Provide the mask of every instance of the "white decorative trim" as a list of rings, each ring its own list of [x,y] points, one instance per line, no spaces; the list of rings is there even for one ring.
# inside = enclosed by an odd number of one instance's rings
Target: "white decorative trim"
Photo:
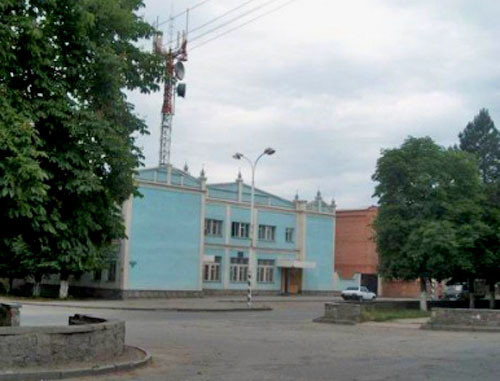
[[[206,194],[202,194],[200,198],[200,233],[199,231],[200,236],[199,247],[199,259],[198,290],[202,291],[203,286],[203,272],[204,250],[204,233],[205,211],[205,202]]]
[[[257,246],[255,249],[256,252],[262,252],[278,254],[298,254],[300,250],[292,249],[281,249],[277,248],[259,247]],[[250,246],[248,246],[227,244],[209,243],[205,243],[206,247],[216,248],[220,248],[237,250],[241,250],[248,251]]]
[[[276,267],[291,268],[312,269],[316,268],[316,262],[306,261],[291,260],[283,259],[278,259],[276,263]]]
[[[240,202],[232,200],[229,200],[214,198],[207,197],[207,203],[231,204],[232,205],[245,208],[250,208],[250,203],[246,202]],[[286,208],[277,206],[273,206],[262,204],[255,204],[255,208],[265,210],[271,210],[293,214],[297,213],[297,210],[292,208]],[[326,216],[332,216],[336,214],[327,212],[320,212],[308,210],[303,212],[311,215]]]
[[[231,212],[230,205],[226,205],[226,213],[225,220],[226,218],[225,231],[224,240],[226,245],[228,245],[230,241],[231,229]]]
[[[171,164],[167,164],[167,183],[170,184],[171,184],[172,180],[172,166]]]
[[[225,247],[224,252],[223,271],[221,272],[223,277],[223,288],[228,290],[229,286],[230,268],[230,257],[229,248]]]
[[[185,187],[187,186],[182,187],[177,185],[162,183],[155,183],[151,181],[145,180],[139,180],[141,181],[137,181],[137,185],[140,186],[144,187],[162,189],[164,188],[175,191],[179,191],[191,193],[206,193],[206,191],[197,188],[189,187]]]

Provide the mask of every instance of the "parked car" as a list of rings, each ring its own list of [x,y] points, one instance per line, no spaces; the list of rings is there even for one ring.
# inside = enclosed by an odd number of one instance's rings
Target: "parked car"
[[[362,286],[358,287],[348,287],[344,290],[342,291],[341,296],[344,300],[375,300],[376,296],[376,294],[372,292],[369,291],[366,287]]]
[[[470,295],[470,291],[467,283],[458,283],[454,284],[450,284],[446,287],[443,299],[448,300],[456,301],[459,300],[469,300]],[[475,280],[475,291],[474,293],[475,297],[479,299],[485,297],[486,293],[486,285],[484,280]]]
[[[468,300],[469,298],[469,291],[467,285],[463,284],[454,284],[452,285],[448,285],[445,290],[444,297],[445,300],[450,300],[454,301],[459,300]]]

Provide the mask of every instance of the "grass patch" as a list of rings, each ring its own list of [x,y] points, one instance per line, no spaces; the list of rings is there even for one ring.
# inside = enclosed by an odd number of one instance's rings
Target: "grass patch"
[[[374,309],[370,310],[364,311],[362,318],[363,321],[371,321],[380,322],[398,319],[418,318],[430,317],[430,311],[425,311],[406,309]]]

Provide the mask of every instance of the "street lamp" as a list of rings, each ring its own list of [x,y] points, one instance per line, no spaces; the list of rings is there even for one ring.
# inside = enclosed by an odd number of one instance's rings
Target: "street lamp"
[[[252,304],[252,270],[255,258],[254,259],[255,241],[255,217],[254,204],[255,182],[255,172],[257,164],[261,157],[268,155],[272,155],[276,152],[272,147],[268,147],[258,156],[256,160],[252,162],[248,157],[241,153],[235,153],[232,158],[239,160],[244,159],[250,164],[252,172],[251,191],[250,214],[250,237],[251,239],[250,244],[249,255],[248,284],[247,305],[249,309]]]

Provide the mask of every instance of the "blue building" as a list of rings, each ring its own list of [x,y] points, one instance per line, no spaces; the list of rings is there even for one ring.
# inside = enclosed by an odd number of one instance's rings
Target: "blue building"
[[[243,182],[240,173],[233,183],[208,184],[204,172],[197,178],[186,172],[170,166],[140,170],[136,180],[142,197],[131,198],[124,204],[123,209],[128,239],[122,242],[117,260],[108,271],[92,279],[88,275],[72,285],[104,289],[118,293],[123,297],[182,295],[208,293],[229,293],[244,292],[247,288],[247,273],[251,270],[254,293],[293,293],[332,292],[333,286],[335,223],[335,206],[324,203],[319,192],[315,200],[310,203],[297,199],[290,201],[258,189],[255,190],[256,229],[256,248],[252,263],[249,258],[250,238],[250,186]]]

